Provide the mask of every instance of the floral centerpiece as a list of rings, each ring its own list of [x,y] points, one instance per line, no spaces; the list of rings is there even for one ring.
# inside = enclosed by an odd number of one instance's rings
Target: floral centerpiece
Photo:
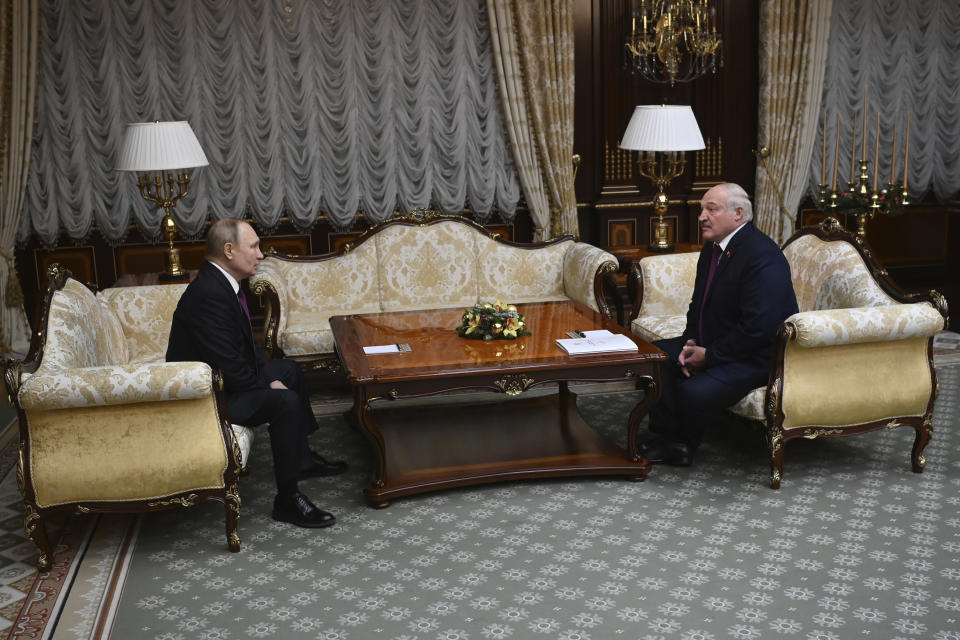
[[[461,337],[486,340],[501,339],[514,339],[519,336],[530,335],[530,331],[525,326],[523,315],[518,312],[516,306],[497,301],[493,303],[479,303],[465,310],[461,319],[461,323],[456,330]]]

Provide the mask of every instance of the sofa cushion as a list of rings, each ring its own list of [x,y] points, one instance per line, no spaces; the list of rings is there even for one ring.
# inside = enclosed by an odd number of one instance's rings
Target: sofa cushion
[[[166,351],[173,314],[187,284],[164,284],[140,286],[108,288],[98,293],[97,298],[116,315],[121,328],[128,356],[124,363],[147,363],[165,360]]]
[[[447,221],[424,226],[391,225],[380,230],[373,238],[378,248],[379,262],[380,303],[382,311],[394,311],[469,306],[478,301],[477,274],[477,240],[481,234],[465,225]]]
[[[332,331],[329,326],[330,308],[324,312],[303,312],[291,314],[292,319],[288,318],[286,330],[279,335],[280,346],[286,356],[291,357],[322,353],[328,353],[334,350]],[[351,308],[349,313],[361,313],[376,312],[380,309],[372,309],[360,310]]]
[[[656,315],[642,314],[631,323],[631,332],[649,343],[682,335],[686,322],[686,316],[666,315]]]
[[[47,332],[41,368],[45,371],[101,366],[126,362],[126,352],[122,342],[117,340],[119,330],[116,317],[98,302],[95,295],[84,285],[72,278],[67,280],[63,288],[55,292],[51,298],[47,324]]]
[[[574,244],[572,240],[534,249],[529,249],[507,245],[490,238],[477,235],[478,244],[478,258],[476,262],[476,279],[478,283],[477,302],[487,302],[502,301],[506,303],[533,302],[563,300],[567,298],[563,288],[564,278],[564,254]],[[592,272],[586,280],[592,284]]]

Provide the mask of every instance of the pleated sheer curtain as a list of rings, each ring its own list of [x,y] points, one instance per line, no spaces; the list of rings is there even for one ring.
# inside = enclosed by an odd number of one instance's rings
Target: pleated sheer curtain
[[[24,357],[29,345],[30,329],[23,305],[23,297],[16,271],[13,253],[22,205],[25,197],[33,126],[37,61],[37,38],[39,31],[39,14],[37,0],[6,0],[0,9],[0,137],[0,267],[0,356]]]
[[[827,115],[827,159],[826,184],[832,183],[834,141],[839,138],[840,165],[838,183],[849,181],[852,161],[852,132],[854,126],[862,127],[864,89],[868,87],[868,159],[873,173],[873,145],[878,110],[881,118],[881,143],[879,160],[880,182],[888,182],[891,176],[893,121],[899,116],[897,173],[902,180],[905,114],[911,113],[908,188],[914,202],[927,195],[939,202],[946,202],[960,195],[960,37],[960,4],[955,0],[834,0],[830,32],[830,47],[821,112]],[[823,135],[818,135],[813,156],[807,166],[807,191],[814,198],[821,175]],[[858,128],[858,148],[863,141]],[[835,124],[839,113],[840,129]]]
[[[131,174],[114,171],[115,156],[127,123],[157,120],[189,120],[211,164],[194,171],[190,195],[174,211],[184,236],[202,235],[206,218],[249,215],[266,231],[275,229],[285,214],[299,229],[310,229],[322,214],[336,228],[349,228],[361,211],[370,224],[423,207],[454,214],[470,208],[481,221],[495,214],[511,221],[522,193],[500,115],[487,12],[479,0],[353,0],[349,2],[124,0],[41,0],[42,30],[36,139],[19,237],[23,241],[33,230],[47,246],[55,243],[61,227],[74,242],[88,237],[95,225],[109,242],[121,242],[134,222],[147,237],[159,237],[161,212],[140,197]]]
[[[535,239],[542,240],[563,234],[578,235],[573,156],[574,122],[574,35],[572,0],[487,0],[493,53],[503,104],[505,125],[518,175],[535,225]]]
[[[762,231],[781,244],[793,234],[795,213],[808,185],[806,171],[795,169],[808,167],[814,150],[827,60],[832,0],[767,0],[761,4],[760,64],[759,143],[769,150],[769,156],[758,160],[755,200],[755,223]]]

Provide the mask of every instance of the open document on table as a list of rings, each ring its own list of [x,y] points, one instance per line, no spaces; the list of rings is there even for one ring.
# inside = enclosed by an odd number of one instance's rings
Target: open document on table
[[[577,338],[557,339],[556,343],[570,355],[615,352],[638,352],[638,347],[629,336],[621,334],[615,334],[607,330],[597,330],[595,331],[576,332],[584,337]]]

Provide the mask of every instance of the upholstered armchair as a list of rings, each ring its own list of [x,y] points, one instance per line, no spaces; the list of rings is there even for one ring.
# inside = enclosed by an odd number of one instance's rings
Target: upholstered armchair
[[[128,288],[97,296],[56,264],[47,271],[51,281],[44,299],[43,319],[26,360],[5,362],[4,378],[9,399],[18,412],[20,435],[18,482],[24,500],[26,533],[39,549],[37,565],[42,571],[51,568],[51,547],[45,529],[46,518],[56,512],[139,512],[189,506],[211,498],[225,503],[227,541],[231,552],[240,550],[237,526],[241,503],[236,481],[249,447],[249,433],[243,433],[245,452],[227,420],[219,373],[200,362],[166,363],[163,357],[170,320],[183,285]]]
[[[932,358],[932,339],[949,321],[945,298],[937,292],[906,294],[893,284],[885,270],[877,264],[862,239],[843,230],[835,219],[829,218],[819,226],[800,230],[782,248],[789,263],[800,312],[786,319],[779,330],[767,386],[754,390],[729,409],[736,414],[761,423],[770,454],[771,486],[779,489],[783,472],[784,446],[789,439],[846,436],[881,428],[912,427],[916,432],[911,454],[912,470],[921,473],[926,462],[922,452],[933,434],[933,405],[938,389]],[[648,341],[681,335],[695,280],[697,253],[644,257],[632,274],[631,293],[635,305],[629,322],[631,330]]]

